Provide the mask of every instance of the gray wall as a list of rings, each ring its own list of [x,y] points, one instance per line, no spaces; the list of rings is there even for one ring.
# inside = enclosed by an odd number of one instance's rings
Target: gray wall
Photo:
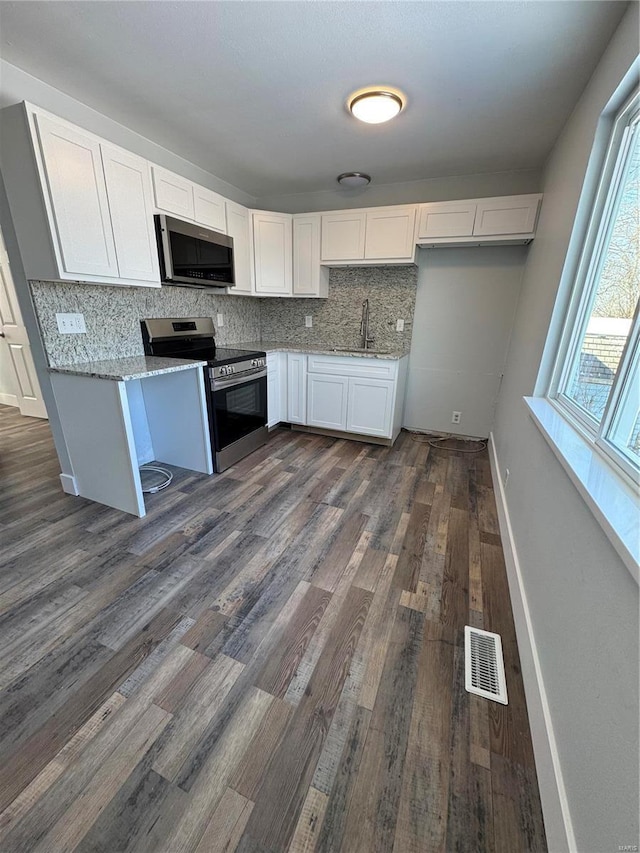
[[[486,438],[493,425],[494,410],[505,362],[528,246],[425,249],[419,250],[419,274],[403,424],[406,428]],[[453,410],[462,413],[460,425],[453,425],[451,419]]]
[[[548,160],[543,184],[544,199],[538,231],[527,261],[506,372],[497,407],[495,437],[500,468],[511,470],[506,495],[559,755],[578,850],[582,853],[596,853],[638,843],[638,588],[588,508],[567,477],[525,409],[521,396],[533,393],[549,327],[553,330],[544,361],[546,368],[570,283],[562,271],[599,116],[638,53],[638,5],[631,5]],[[567,269],[574,267],[575,244],[570,247]],[[525,684],[532,679],[525,667]],[[557,299],[556,318],[551,321]]]

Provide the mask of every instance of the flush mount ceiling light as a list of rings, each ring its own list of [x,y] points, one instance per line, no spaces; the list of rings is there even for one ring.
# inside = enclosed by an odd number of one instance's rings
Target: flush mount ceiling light
[[[365,173],[359,172],[347,172],[339,175],[337,178],[338,183],[342,186],[349,188],[359,188],[368,185],[371,181],[371,176]]]
[[[403,108],[405,103],[404,96],[399,91],[388,88],[369,89],[355,91],[349,98],[347,104],[350,111],[356,118],[364,122],[375,124],[386,122],[398,115]]]

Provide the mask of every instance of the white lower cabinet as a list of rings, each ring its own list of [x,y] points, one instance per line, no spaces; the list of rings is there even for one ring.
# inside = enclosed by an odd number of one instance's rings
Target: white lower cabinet
[[[348,381],[348,406],[346,424],[346,431],[381,437],[387,437],[391,436],[394,402],[394,392],[396,385],[395,381],[371,378],[351,377]]]
[[[306,408],[307,396],[307,355],[298,353],[287,353],[287,419],[289,423],[305,425],[307,421],[307,412]]]
[[[347,429],[347,398],[350,379],[345,376],[307,373],[307,425],[343,431]]]

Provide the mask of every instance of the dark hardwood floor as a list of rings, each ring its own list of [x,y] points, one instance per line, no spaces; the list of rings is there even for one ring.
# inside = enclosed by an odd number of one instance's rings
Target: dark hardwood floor
[[[325,853],[544,852],[546,845],[526,708],[487,454],[463,455],[432,448],[403,433],[392,449],[279,429],[266,446],[221,476],[205,477],[178,470],[172,487],[148,499],[149,513],[143,520],[62,493],[48,424],[0,406],[0,557],[0,851],[45,853],[142,851],[164,853],[319,851]],[[510,704],[506,707],[468,694],[464,688],[463,626],[467,623],[502,634]]]

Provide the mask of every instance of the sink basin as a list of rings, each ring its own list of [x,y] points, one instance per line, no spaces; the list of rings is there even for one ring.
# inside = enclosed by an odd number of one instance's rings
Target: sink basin
[[[332,348],[332,352],[357,353],[369,353],[373,355],[382,355],[389,354],[390,350],[368,348],[348,347],[336,347]]]

